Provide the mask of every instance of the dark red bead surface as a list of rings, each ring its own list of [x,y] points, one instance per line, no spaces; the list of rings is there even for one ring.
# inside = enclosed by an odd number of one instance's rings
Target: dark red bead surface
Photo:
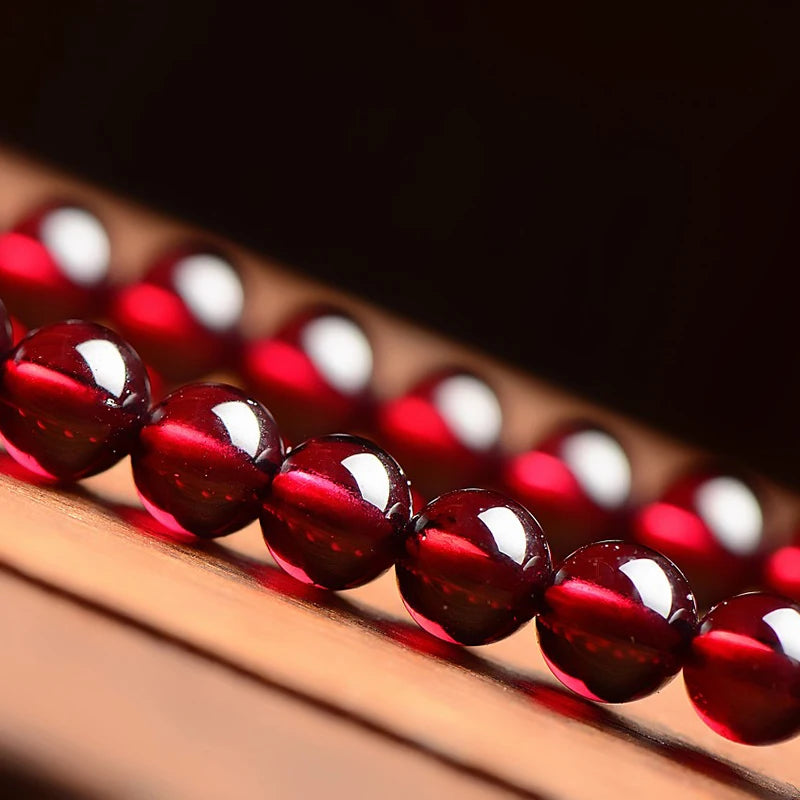
[[[687,581],[674,564],[649,548],[617,541],[589,544],[569,556],[557,572],[553,584],[545,593],[545,607],[537,619],[537,629],[542,652],[550,669],[564,685],[587,699],[605,702],[624,702],[641,698],[659,689],[680,670],[697,623],[696,605]]]
[[[3,355],[9,351],[14,343],[14,334],[12,322],[2,301],[0,299],[0,355]]]
[[[638,511],[633,520],[633,538],[672,559],[688,577],[702,605],[709,605],[755,582],[758,577],[758,559],[768,544],[769,534],[761,501],[753,487],[739,477],[721,472],[701,470],[689,474],[675,482],[657,502],[650,503]]]
[[[503,422],[502,408],[493,389],[479,377],[461,370],[444,370],[429,376],[404,395],[384,403],[376,412],[376,439],[402,462],[413,482],[431,497],[445,490],[482,484],[497,465]]]
[[[309,439],[291,451],[274,479],[261,514],[261,524],[265,540],[273,557],[285,571],[301,581],[334,590],[351,588],[372,580],[394,563],[402,537],[411,515],[411,498],[408,481],[397,463],[388,454],[367,440],[345,434],[336,434]]]
[[[79,321],[68,321],[45,326],[31,333],[16,346],[2,364],[0,375],[0,433],[7,451],[17,461],[40,476],[75,481],[108,468],[129,452],[149,408],[149,388],[145,368],[135,351],[114,332],[97,324]]]
[[[85,317],[98,313],[106,300],[111,253],[110,243],[106,230],[97,217],[85,209],[72,205],[51,205],[39,209],[10,231],[0,236],[0,293],[11,312],[26,324],[32,326],[68,318]]]
[[[255,520],[260,510],[261,499],[283,458],[283,445],[275,422],[268,410],[236,388],[224,384],[201,383],[187,385],[170,394],[154,407],[132,453],[133,477],[143,503],[154,517],[170,529],[203,537],[215,537],[228,534]]]
[[[684,678],[689,695],[698,714],[714,731],[733,741],[754,745],[775,743],[800,733],[800,606],[780,596],[758,592],[733,597],[717,605],[706,615],[692,644],[689,660],[684,668]]]
[[[165,376],[177,380],[186,380],[201,376],[219,367],[233,367],[238,354],[239,328],[244,302],[244,291],[238,271],[225,257],[211,250],[187,246],[168,252],[157,260],[139,282],[121,289],[111,303],[110,317],[114,325],[137,349],[146,363]]]
[[[543,533],[535,518],[516,502],[497,492],[481,489],[465,489],[447,493],[430,502],[412,521],[396,569],[399,589],[407,609],[416,622],[428,632],[446,641],[469,645],[485,644],[508,636],[538,611],[542,593],[552,577],[549,549]]]
[[[766,558],[763,569],[763,586],[796,602],[800,602],[800,541],[777,549]]]
[[[629,459],[619,442],[610,433],[591,425],[578,423],[567,426],[551,435],[534,448],[511,457],[504,466],[502,473],[504,491],[535,512],[537,518],[547,532],[555,556],[561,559],[578,547],[593,541],[618,536],[624,512],[630,499],[632,478]]]
[[[370,400],[370,389],[373,371],[373,348],[361,326],[347,314],[331,307],[315,307],[297,314],[272,336],[251,341],[244,348],[242,362],[242,375],[249,390],[272,410],[282,427],[296,440],[360,426],[360,419]]]

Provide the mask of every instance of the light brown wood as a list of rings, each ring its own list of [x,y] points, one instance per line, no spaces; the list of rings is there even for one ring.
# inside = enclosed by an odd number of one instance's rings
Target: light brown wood
[[[537,652],[534,633],[529,626],[503,642],[477,651],[445,646],[416,631],[404,613],[390,575],[347,595],[335,596],[303,588],[270,564],[255,525],[211,545],[180,542],[158,531],[137,504],[126,462],[71,493],[25,482],[7,456],[0,462],[1,564],[35,585],[55,587],[66,600],[90,602],[95,614],[193,649],[195,661],[213,661],[234,682],[247,675],[372,729],[372,736],[403,743],[416,752],[414,765],[438,757],[456,782],[458,769],[472,770],[474,791],[511,789],[549,798],[618,797],[646,791],[651,798],[797,797],[800,780],[800,741],[757,750],[725,742],[705,728],[691,709],[678,679],[655,697],[618,709],[601,708],[572,697],[551,678]],[[507,446],[522,447],[558,419],[588,413],[619,431],[634,458],[638,497],[652,496],[676,468],[698,453],[609,411],[591,405],[359,301],[313,283],[227,242],[242,264],[248,281],[248,325],[250,331],[267,330],[293,306],[325,295],[355,310],[368,326],[377,346],[380,390],[389,395],[432,365],[454,362],[480,368],[498,385],[510,419]],[[0,150],[0,227],[8,225],[30,206],[60,193],[94,205],[108,222],[120,256],[117,275],[133,277],[158,250],[192,230]],[[40,694],[44,671],[27,682],[19,669],[12,682],[0,666],[0,678],[15,691],[0,693],[0,717],[28,696],[32,704]],[[798,499],[780,487],[767,486],[773,515],[781,531],[798,515]],[[68,735],[69,722],[42,714],[25,737],[24,750],[36,754],[35,726],[49,726],[55,739]],[[123,658],[116,679],[120,692],[132,676]],[[179,728],[190,741],[198,732],[188,723]],[[17,706],[15,718],[21,730],[28,724]],[[192,796],[189,781],[179,787],[185,796]],[[92,756],[110,764],[100,748]],[[25,647],[24,628],[16,639]]]

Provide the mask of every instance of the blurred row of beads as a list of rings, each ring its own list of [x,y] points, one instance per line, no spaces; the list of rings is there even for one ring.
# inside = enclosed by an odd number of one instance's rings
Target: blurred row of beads
[[[244,338],[240,325],[247,297],[237,266],[216,247],[183,244],[161,254],[135,283],[116,286],[112,281],[113,246],[98,216],[78,205],[50,204],[38,208],[0,236],[0,291],[13,317],[17,339],[30,327],[70,317],[98,319],[118,330],[137,349],[150,370],[156,400],[167,387],[219,371],[238,375],[245,388],[271,410],[292,443],[312,436],[342,430],[365,434],[398,457],[420,493],[417,503],[450,489],[476,485],[493,486],[535,511],[552,542],[557,560],[581,545],[604,538],[627,538],[652,547],[676,562],[696,588],[701,604],[709,604],[736,591],[763,586],[800,600],[800,539],[774,527],[754,481],[722,468],[701,463],[688,474],[677,476],[661,497],[634,501],[633,466],[625,448],[611,432],[587,420],[568,420],[524,452],[509,453],[503,448],[505,416],[500,398],[487,382],[470,371],[453,366],[424,376],[399,397],[377,398],[372,386],[376,354],[365,330],[351,315],[335,307],[319,305],[296,312],[267,337]]]

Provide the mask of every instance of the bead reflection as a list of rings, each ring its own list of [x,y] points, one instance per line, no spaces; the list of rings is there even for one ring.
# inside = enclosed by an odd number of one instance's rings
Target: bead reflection
[[[371,504],[383,512],[387,509],[391,492],[391,482],[385,466],[378,456],[370,452],[363,452],[351,455],[343,459],[341,463],[353,477],[364,500]]]
[[[39,233],[42,242],[55,260],[71,280],[82,286],[90,286],[103,280],[108,272],[111,248],[109,238],[105,229],[98,219],[86,210],[75,207],[65,207],[56,209],[45,214],[40,222]]]
[[[365,334],[355,322],[345,317],[336,315],[327,315],[310,320],[300,332],[301,345],[312,361],[317,369],[334,388],[343,393],[350,395],[362,392],[367,386],[371,378],[373,366],[373,357],[371,345]]]
[[[434,403],[439,409],[446,423],[456,437],[464,444],[473,449],[480,451],[488,450],[496,445],[502,429],[502,410],[496,395],[486,383],[474,376],[466,374],[456,374],[444,379],[435,388],[433,394]]]
[[[199,253],[184,257],[174,266],[173,281],[176,289],[194,316],[207,327],[215,331],[223,331],[236,325],[242,313],[244,302],[244,293],[240,278],[230,263],[215,254]]]
[[[617,441],[602,430],[583,430],[565,438],[561,446],[561,456],[575,476],[588,496],[601,507],[611,509],[621,507],[627,500],[631,491],[631,467],[625,452]]]
[[[642,603],[665,619],[669,619],[673,605],[673,593],[669,578],[658,564],[647,558],[637,558],[620,565],[619,570],[631,580],[639,594]]]
[[[251,407],[244,401],[232,400],[217,404],[211,408],[212,413],[217,416],[225,427],[232,444],[254,458],[258,453],[262,437],[261,422]]]
[[[773,630],[779,641],[784,654],[800,663],[800,613],[793,607],[777,608],[762,617],[764,623]]]
[[[486,510],[477,514],[478,519],[488,528],[494,539],[498,551],[507,556],[520,565],[525,564],[528,547],[528,536],[517,514],[506,506],[497,506]]]
[[[728,476],[719,476],[709,480],[696,489],[695,500],[699,514],[723,546],[733,553],[740,555],[750,555],[758,549],[761,542],[764,522],[761,507],[753,492],[741,480]]]
[[[93,339],[75,345],[75,349],[85,361],[91,372],[96,384],[117,398],[121,397],[126,385],[127,369],[123,358],[117,347],[113,342],[102,339]]]

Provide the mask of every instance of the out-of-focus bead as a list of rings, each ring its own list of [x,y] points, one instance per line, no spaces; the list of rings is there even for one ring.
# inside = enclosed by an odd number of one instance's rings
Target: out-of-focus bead
[[[239,327],[244,304],[244,290],[238,271],[228,259],[213,249],[185,245],[161,256],[138,282],[120,289],[112,301],[109,312],[112,323],[137,349],[146,363],[167,378],[182,381],[202,376],[218,368],[235,369],[240,341]]]
[[[0,293],[10,312],[31,327],[68,318],[86,318],[101,312],[108,295],[108,277],[111,260],[111,245],[107,231],[96,215],[80,206],[68,204],[48,204],[21,221],[14,229],[0,236]]]
[[[496,393],[483,379],[463,370],[443,370],[429,376],[402,396],[383,403],[376,411],[376,439],[402,462],[413,482],[430,497],[453,488],[464,488],[482,484],[498,465],[503,425],[503,411]]]
[[[242,360],[242,375],[250,391],[270,408],[281,425],[294,440],[302,440],[312,436],[363,427],[363,418],[370,401],[374,359],[372,345],[362,327],[348,313],[327,306],[304,310],[291,319],[273,335],[248,342],[244,348]]]
[[[611,434],[593,425],[579,423],[569,425],[549,436],[536,447],[509,458],[502,470],[502,489],[533,512],[546,531],[555,557],[561,559],[578,547],[600,539],[618,537],[631,494],[632,478],[630,462],[624,449]]]

